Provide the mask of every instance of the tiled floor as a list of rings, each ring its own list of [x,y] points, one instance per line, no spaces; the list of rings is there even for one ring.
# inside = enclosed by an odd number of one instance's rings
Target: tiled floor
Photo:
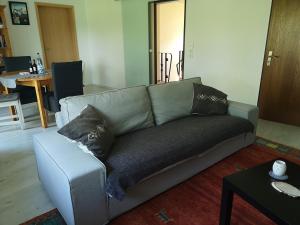
[[[263,120],[259,120],[257,131],[257,136],[276,142],[285,145],[295,148],[300,150],[300,127],[288,125],[270,121]]]
[[[50,116],[50,128],[46,129],[41,128],[36,104],[30,104],[23,107],[26,124],[25,123],[26,129],[22,130],[17,126],[12,126],[0,127],[0,225],[15,225],[25,221],[50,210],[54,208],[46,193],[43,189],[37,175],[35,156],[33,151],[32,136],[37,133],[44,132],[56,128],[54,120],[54,115]],[[93,86],[86,86],[84,90],[85,94],[102,92],[108,90],[109,88],[92,85]],[[3,108],[0,111],[0,115],[8,115],[8,110]]]
[[[0,131],[0,225],[15,225],[48,211],[54,207],[39,182],[36,170],[36,165],[32,143],[32,135],[40,132],[44,132],[50,129],[55,129],[55,123],[52,123],[52,127],[47,129],[40,128],[38,117],[34,119],[34,113],[27,116],[27,128],[31,127],[30,129],[22,130],[14,128],[12,130]],[[260,120],[258,126],[257,135],[264,138],[287,145],[300,149],[300,127],[296,127],[272,122],[268,121]],[[92,93],[105,90],[94,87],[90,87],[86,93]]]
[[[15,225],[25,221],[37,215],[47,211],[53,208],[53,206],[43,189],[38,179],[36,168],[35,156],[34,155],[32,143],[32,134],[43,132],[46,130],[42,128],[33,128],[33,129],[9,131],[0,133],[0,211],[0,225]]]

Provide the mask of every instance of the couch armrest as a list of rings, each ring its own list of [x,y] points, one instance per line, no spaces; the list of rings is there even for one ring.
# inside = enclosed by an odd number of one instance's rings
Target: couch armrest
[[[85,153],[78,147],[76,143],[72,143],[62,136],[55,130],[51,130],[34,136],[34,148],[36,156],[39,177],[44,187],[47,191],[52,201],[64,218],[68,225],[99,225],[106,224],[108,221],[107,196],[104,189],[106,178],[106,171],[105,167],[101,161],[89,154]]]
[[[228,114],[233,116],[242,117],[240,118],[248,119],[254,126],[254,133],[255,133],[257,125],[259,110],[257,106],[251,105],[233,101],[229,101]]]

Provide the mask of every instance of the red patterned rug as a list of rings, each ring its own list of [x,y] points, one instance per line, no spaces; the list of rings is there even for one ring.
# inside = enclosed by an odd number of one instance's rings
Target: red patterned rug
[[[294,162],[300,164],[300,151],[259,138],[258,138],[255,144],[244,149],[225,159],[188,180],[180,184],[113,220],[109,225],[204,225],[217,225],[219,222],[219,214],[222,178],[235,172],[247,168],[278,158],[284,158]],[[252,225],[256,224],[263,225],[273,225],[274,223],[240,198],[235,195],[234,199],[231,225]],[[24,225],[40,225],[55,224],[60,225],[65,224],[57,210],[54,210],[37,217],[23,224]]]

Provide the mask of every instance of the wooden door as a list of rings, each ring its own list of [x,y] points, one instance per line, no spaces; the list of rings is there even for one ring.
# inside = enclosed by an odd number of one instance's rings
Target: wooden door
[[[37,3],[36,6],[39,23],[40,32],[44,53],[45,64],[47,68],[51,68],[51,64],[54,62],[61,62],[74,61],[79,59],[75,25],[74,10],[72,6],[56,5],[41,3]]]
[[[259,102],[260,112],[260,117],[263,119],[285,123],[300,126],[300,0],[273,0],[268,38],[265,55],[264,67],[262,77]]]

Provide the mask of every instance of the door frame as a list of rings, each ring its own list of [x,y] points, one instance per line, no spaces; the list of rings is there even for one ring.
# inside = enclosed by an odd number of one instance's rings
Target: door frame
[[[149,84],[152,84],[152,81],[156,84],[157,84],[157,5],[161,3],[172,2],[178,1],[176,0],[154,0],[148,2],[148,45],[149,63],[148,61],[149,67]],[[186,10],[187,0],[184,0],[184,20],[183,41],[183,56],[182,54],[183,60],[183,73],[182,77],[184,80],[184,75],[185,75],[184,71],[185,61],[185,45],[186,25]],[[154,23],[153,28],[154,26],[153,34],[151,34],[151,26],[152,20],[151,13],[152,15],[151,6],[153,3],[154,11],[154,16],[153,21]],[[152,58],[151,54],[154,54],[154,62],[152,63]],[[152,65],[153,63],[155,70],[156,71],[152,71]],[[152,41],[154,45],[152,50],[150,53],[150,50],[152,46]],[[154,74],[154,79],[152,80],[152,74]],[[154,37],[154,40],[152,40],[152,36]]]
[[[45,48],[45,44],[42,32],[40,17],[39,12],[39,7],[47,7],[62,8],[70,10],[71,14],[71,21],[73,25],[73,31],[74,29],[73,37],[75,45],[75,52],[77,60],[79,60],[79,53],[77,36],[76,23],[74,6],[73,5],[69,5],[52,3],[39,2],[35,2],[35,6],[37,21],[38,27],[42,50],[42,54],[44,61],[44,65],[46,69],[49,69],[47,64],[48,64]]]

